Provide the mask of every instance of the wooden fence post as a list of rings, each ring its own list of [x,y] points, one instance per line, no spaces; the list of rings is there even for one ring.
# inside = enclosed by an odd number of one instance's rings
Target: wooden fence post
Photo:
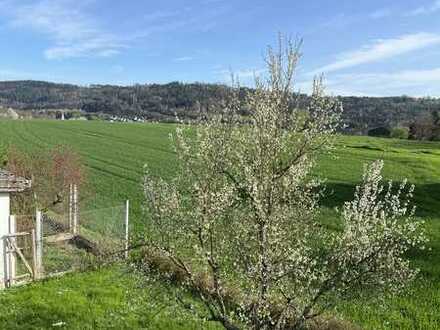
[[[43,252],[42,225],[42,215],[41,211],[37,211],[36,213],[36,217],[35,238],[35,264],[36,268],[35,270],[36,274],[36,278],[40,278],[39,277],[42,271],[42,267],[43,261],[42,263]]]
[[[125,258],[128,259],[129,253],[129,200],[126,200],[125,207]]]
[[[15,283],[16,273],[16,258],[15,253],[10,250],[8,254],[8,277],[9,281],[8,285],[11,286]],[[15,215],[10,215],[9,220],[9,234],[15,234],[16,232],[16,220]],[[15,242],[15,237],[10,238]]]

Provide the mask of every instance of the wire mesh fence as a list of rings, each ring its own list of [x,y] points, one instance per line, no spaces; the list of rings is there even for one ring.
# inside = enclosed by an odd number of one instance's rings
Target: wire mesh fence
[[[69,226],[68,215],[64,214],[57,214],[53,212],[48,212],[41,215],[41,225],[42,223],[41,234],[42,254],[41,270],[46,276],[80,269],[84,264],[85,253],[73,244],[72,245],[72,240],[74,237]]]
[[[125,251],[129,232],[128,223],[128,201],[126,205],[82,211],[62,213],[57,213],[53,211],[37,212],[33,215],[19,215],[13,216],[14,222],[14,229],[7,241],[7,246],[11,265],[9,265],[11,282],[20,279],[42,278],[82,269],[90,264],[91,260],[99,262],[96,257],[109,261],[125,257]]]
[[[64,233],[69,233],[71,230],[68,217],[68,214],[60,214],[53,212],[49,211],[42,214],[43,233],[42,231],[43,237],[49,237],[53,235],[56,235]]]
[[[124,250],[126,246],[126,207],[123,205],[113,207],[79,212],[79,235],[88,241],[93,243],[93,245],[96,249],[96,252],[104,256],[116,253],[116,252]]]
[[[107,260],[123,257],[124,254],[119,252],[124,250],[127,243],[126,239],[127,229],[126,225],[127,211],[126,206],[121,205],[107,208],[78,211],[74,214],[69,213],[65,214],[59,214],[48,212],[44,214],[42,218],[43,238],[43,267],[46,274],[60,273],[83,268],[90,260],[90,255]]]

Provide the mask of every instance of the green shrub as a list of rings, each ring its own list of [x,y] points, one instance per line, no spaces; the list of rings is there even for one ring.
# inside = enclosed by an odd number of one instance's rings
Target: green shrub
[[[370,129],[368,132],[368,136],[381,137],[388,137],[390,134],[390,129],[386,127],[378,127],[376,128]]]
[[[409,129],[406,127],[396,127],[391,130],[390,135],[391,138],[402,139],[408,139],[409,137]]]

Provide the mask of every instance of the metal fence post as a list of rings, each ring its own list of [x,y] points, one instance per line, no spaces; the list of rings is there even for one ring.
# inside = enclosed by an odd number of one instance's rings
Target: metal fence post
[[[37,211],[36,213],[36,217],[35,238],[35,254],[36,278],[39,278],[40,274],[42,270],[43,245],[42,234],[42,215],[41,211]]]
[[[78,234],[78,193],[77,186],[75,183],[73,186],[73,234],[76,235]]]
[[[129,200],[126,200],[125,207],[125,258],[128,259],[129,253]]]
[[[69,231],[72,232],[73,228],[72,229],[73,225],[73,186],[71,183],[69,186],[69,208],[68,213],[69,227]]]
[[[32,250],[33,270],[32,272],[33,280],[37,280],[39,278],[39,274],[37,256],[37,240],[35,228],[31,230],[32,246]]]

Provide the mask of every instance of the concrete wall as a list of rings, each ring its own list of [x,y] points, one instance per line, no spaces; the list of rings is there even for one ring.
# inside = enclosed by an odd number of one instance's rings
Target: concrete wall
[[[4,287],[4,278],[5,276],[4,271],[5,267],[4,252],[4,242],[3,237],[8,234],[9,228],[10,202],[8,193],[0,193],[0,289]]]

